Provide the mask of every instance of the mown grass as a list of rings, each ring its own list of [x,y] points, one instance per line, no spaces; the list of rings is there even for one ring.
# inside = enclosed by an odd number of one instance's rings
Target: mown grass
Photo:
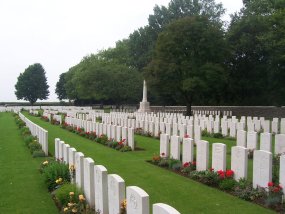
[[[13,214],[17,213],[26,214],[50,214],[59,213],[48,191],[38,170],[39,166],[43,159],[33,159],[23,140],[11,114],[9,113],[0,113],[0,194],[0,213],[7,214]]]
[[[85,154],[85,156],[93,158],[96,164],[102,164],[108,169],[108,173],[114,173],[119,175],[126,181],[126,185],[133,185],[138,186],[145,190],[150,196],[150,203],[166,203],[174,207],[183,214],[202,213],[271,213],[274,212],[257,205],[239,199],[233,196],[213,188],[204,185],[182,176],[176,174],[148,163],[145,161],[151,159],[154,153],[159,154],[159,140],[141,136],[135,136],[135,140],[138,142],[138,146],[144,150],[132,152],[122,153],[96,143],[65,130],[59,127],[43,121],[38,118],[30,116],[25,112],[26,116],[36,123],[49,131],[49,151],[54,155],[54,139],[59,138]]]

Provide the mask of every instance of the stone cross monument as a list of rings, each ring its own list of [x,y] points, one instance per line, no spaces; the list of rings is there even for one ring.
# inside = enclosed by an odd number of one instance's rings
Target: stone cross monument
[[[143,113],[148,112],[150,112],[150,105],[148,101],[147,103],[147,87],[146,82],[144,79],[143,92],[143,98],[141,103],[140,101],[140,107],[138,111],[139,112]]]

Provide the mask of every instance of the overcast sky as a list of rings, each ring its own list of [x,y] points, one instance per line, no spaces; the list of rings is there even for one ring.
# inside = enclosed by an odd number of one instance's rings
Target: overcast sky
[[[0,102],[17,101],[14,91],[14,86],[20,73],[24,71],[29,65],[36,63],[41,63],[45,70],[48,81],[50,93],[48,101],[56,101],[55,86],[60,74],[67,71],[71,67],[77,64],[85,56],[91,53],[96,53],[100,50],[115,46],[115,42],[128,37],[132,32],[140,27],[147,25],[148,21],[148,16],[153,13],[153,8],[156,4],[168,6],[169,0],[79,0],[0,0]],[[217,0],[217,2],[222,2],[228,14],[238,11],[242,6],[242,0]]]

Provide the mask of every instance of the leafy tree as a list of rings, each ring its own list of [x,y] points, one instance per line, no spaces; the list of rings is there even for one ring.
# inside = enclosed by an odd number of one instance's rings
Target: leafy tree
[[[112,49],[109,49],[105,52],[101,52],[96,55],[91,55],[86,57],[77,65],[71,68],[66,74],[66,81],[65,86],[68,98],[76,100],[83,100],[93,102],[98,102],[102,103],[107,102],[116,104],[137,103],[141,97],[140,95],[142,90],[142,76],[137,70],[126,65],[118,63],[117,57],[113,55],[109,55],[110,53],[114,53]]]
[[[194,17],[186,17],[173,22],[159,35],[155,49],[155,53],[152,61],[145,70],[147,78],[152,87],[164,96],[170,96],[180,104],[187,104],[187,114],[191,115],[191,106],[194,101],[199,102],[205,102],[209,100],[219,101],[222,96],[222,92],[225,86],[226,76],[223,66],[223,62],[226,49],[226,45],[224,39],[224,34],[221,23],[210,20],[204,16],[198,16]]]
[[[15,90],[15,94],[18,100],[23,99],[28,101],[33,105],[38,99],[43,100],[47,99],[49,95],[49,91],[48,88],[49,88],[45,74],[45,71],[41,64],[37,63],[31,65],[27,68],[26,68],[24,72],[19,74],[18,80],[15,86],[16,92]]]
[[[242,9],[240,13],[232,17],[232,21],[227,34],[227,38],[232,50],[228,62],[228,66],[230,71],[229,86],[229,96],[231,104],[246,105],[280,105],[284,104],[284,97],[285,88],[284,83],[285,79],[284,53],[285,44],[284,40],[285,34],[284,17],[284,12],[285,0],[251,0],[245,1],[245,5]]]
[[[171,0],[167,7],[161,6],[156,5],[153,10],[153,14],[149,16],[148,21],[148,25],[140,28],[132,33],[129,37],[129,52],[130,64],[136,68],[140,71],[150,62],[152,58],[153,52],[159,33],[163,31],[165,27],[173,21],[180,19],[184,17],[195,16],[200,15],[207,16],[211,20],[215,21],[220,22],[220,18],[224,11],[222,4],[216,4],[214,0]]]
[[[56,87],[55,92],[57,95],[59,100],[67,99],[68,98],[67,95],[65,87],[65,82],[66,84],[65,77],[66,73],[62,73],[59,78],[59,80],[56,84]]]

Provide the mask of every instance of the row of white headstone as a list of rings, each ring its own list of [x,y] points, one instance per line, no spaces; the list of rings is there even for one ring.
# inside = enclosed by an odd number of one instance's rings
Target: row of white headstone
[[[142,189],[136,186],[129,186],[125,187],[125,182],[118,174],[109,174],[106,168],[102,165],[95,165],[95,161],[89,157],[85,157],[82,152],[77,152],[75,148],[71,148],[70,145],[66,144],[58,138],[55,139],[55,159],[62,161],[70,166],[73,165],[76,171],[75,182],[77,186],[81,188],[84,192],[86,199],[90,206],[96,210],[100,210],[100,213],[107,214],[116,214],[120,213],[121,204],[126,197],[127,205],[126,210],[128,214],[149,214],[149,195]],[[166,204],[158,203],[153,205],[153,214],[180,214],[177,210]]]
[[[242,130],[238,130],[237,135],[237,146],[240,146],[245,147],[251,150],[255,150],[258,149],[258,133],[253,131],[249,131],[247,132]],[[269,151],[267,152],[272,152],[272,134],[270,133],[260,133],[260,150]],[[280,154],[285,153],[285,134],[276,134],[275,137],[275,145],[274,154]]]
[[[107,135],[108,139],[112,139],[119,142],[122,141],[126,145],[130,146],[132,150],[135,150],[134,129],[120,126],[113,125],[94,122],[70,117],[65,117],[65,121],[67,124],[77,128],[82,128],[87,132],[91,133],[92,132],[96,132],[97,137],[103,135],[101,134]]]
[[[169,157],[175,159],[180,160],[180,154],[182,154],[182,163],[191,162],[194,160],[194,144],[193,139],[189,138],[183,138],[181,147],[179,136],[171,136],[170,139],[168,134],[162,134],[160,138],[160,154],[163,159]],[[253,157],[253,187],[255,188],[258,186],[263,187],[267,187],[268,183],[272,181],[272,153],[267,151],[261,150],[255,150]],[[234,172],[234,177],[237,181],[241,178],[247,178],[248,164],[248,149],[244,147],[240,146],[233,146],[231,149],[231,168]],[[200,171],[209,170],[209,142],[202,140],[196,142],[196,170]],[[212,143],[212,167],[214,171],[226,170],[226,144],[218,143]],[[285,155],[282,155],[280,159],[280,184],[285,188]]]
[[[47,157],[48,155],[48,131],[39,126],[31,121],[27,118],[21,113],[19,111],[19,114],[20,118],[24,121],[26,125],[29,129],[30,130],[32,135],[38,138],[38,140],[42,147],[42,149]]]
[[[54,114],[53,113],[52,118],[58,122],[60,123],[58,124],[62,124],[62,116],[59,114],[60,115]]]

